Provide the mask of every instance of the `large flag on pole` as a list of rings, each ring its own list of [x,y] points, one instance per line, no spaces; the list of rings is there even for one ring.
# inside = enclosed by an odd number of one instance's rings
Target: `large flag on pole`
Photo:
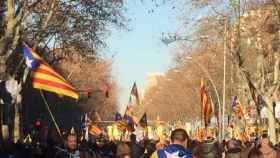
[[[133,114],[133,110],[132,103],[133,105],[132,100],[132,99],[130,95],[128,103],[126,107],[126,109],[123,116],[127,115],[132,116]]]
[[[134,83],[131,91],[131,95],[134,96],[135,100],[136,100],[136,104],[139,105],[140,105],[140,100],[138,91],[137,86],[135,81]]]
[[[115,121],[119,121],[122,120],[122,115],[118,112],[116,112],[115,115]]]
[[[60,75],[43,60],[34,50],[30,48],[26,45],[25,44],[23,49],[24,53],[24,56],[26,60],[27,66],[33,70],[32,79],[32,84],[33,88],[40,89],[59,94],[59,95],[63,95],[71,97],[77,99],[79,98],[79,96],[76,89]]]
[[[237,100],[238,102],[237,96],[234,96],[233,99],[232,104],[232,108],[235,108],[237,104]]]
[[[126,129],[127,125],[127,121],[124,119],[123,119],[122,115],[118,112],[116,112],[115,115],[115,120],[118,130],[123,131]]]
[[[201,96],[202,112],[204,120],[205,126],[207,127],[209,125],[211,116],[213,109],[212,111],[212,106],[210,105],[206,90],[203,79],[201,79],[201,90],[200,94]]]
[[[144,113],[139,122],[139,123],[142,128],[146,128],[148,125],[147,121],[147,117],[146,113]]]

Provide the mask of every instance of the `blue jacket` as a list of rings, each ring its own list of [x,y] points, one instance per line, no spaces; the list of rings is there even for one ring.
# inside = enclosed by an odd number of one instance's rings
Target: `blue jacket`
[[[171,144],[173,145],[170,145],[158,151],[157,150],[156,157],[159,158],[177,157],[180,158],[192,158],[192,153],[188,150],[186,150],[183,146],[175,144]]]

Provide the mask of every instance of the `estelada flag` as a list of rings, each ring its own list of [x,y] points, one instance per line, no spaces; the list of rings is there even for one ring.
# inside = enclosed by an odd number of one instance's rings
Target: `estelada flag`
[[[212,113],[212,107],[209,102],[208,96],[207,95],[206,90],[203,79],[201,79],[201,88],[200,86],[201,90],[200,88],[201,92],[200,93],[201,97],[202,113],[204,118],[204,122],[206,127],[208,126],[210,122],[210,118]]]
[[[146,128],[148,124],[147,121],[147,117],[146,113],[144,113],[139,122],[139,124],[141,127]]]
[[[101,134],[102,132],[102,130],[95,125],[93,124],[92,123],[89,127],[89,133],[92,135],[97,136]]]
[[[235,110],[236,113],[240,119],[243,119],[245,115],[243,107],[241,104],[242,103],[238,103]]]
[[[32,67],[33,68],[32,79],[32,84],[33,88],[40,89],[55,93],[59,95],[63,95],[71,97],[77,99],[79,98],[79,96],[76,89],[60,75],[45,62],[35,51],[24,44],[23,50],[27,65]],[[38,62],[38,66],[36,68],[32,65],[37,62]]]
[[[140,105],[140,100],[138,91],[137,86],[135,81],[134,83],[131,91],[131,95],[134,96],[136,101],[137,105]]]
[[[133,113],[132,100],[130,96],[128,104],[125,111],[124,116],[126,115],[131,116],[133,116]]]
[[[118,112],[116,112],[115,115],[115,120],[116,122],[122,120],[122,115]]]
[[[131,132],[135,131],[134,124],[135,124],[133,116],[130,116],[125,114],[123,118],[126,122],[126,129]]]
[[[127,128],[127,124],[126,120],[123,119],[116,122],[116,123],[118,130],[123,131]]]

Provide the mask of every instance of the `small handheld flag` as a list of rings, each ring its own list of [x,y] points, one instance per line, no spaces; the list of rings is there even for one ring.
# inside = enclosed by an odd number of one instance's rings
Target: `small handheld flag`
[[[98,127],[97,126],[92,124],[92,125],[89,126],[89,133],[92,135],[97,136],[101,134],[102,132],[102,130]]]

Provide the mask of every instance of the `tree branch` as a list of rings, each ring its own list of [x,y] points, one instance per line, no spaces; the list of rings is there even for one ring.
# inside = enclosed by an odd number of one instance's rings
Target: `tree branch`
[[[14,15],[14,10],[15,12],[14,7],[14,0],[7,0],[7,19],[13,19]]]
[[[279,2],[276,1],[278,0],[272,0],[272,1],[277,13],[279,22],[280,22],[280,9]]]
[[[45,30],[48,26],[51,20],[58,5],[59,1],[57,0],[53,0],[48,13],[45,19],[41,28],[41,30]],[[43,39],[46,35],[47,33],[44,32],[46,31],[43,31],[41,32],[37,35],[35,40],[33,48],[34,46],[35,50],[37,48],[39,44]]]

